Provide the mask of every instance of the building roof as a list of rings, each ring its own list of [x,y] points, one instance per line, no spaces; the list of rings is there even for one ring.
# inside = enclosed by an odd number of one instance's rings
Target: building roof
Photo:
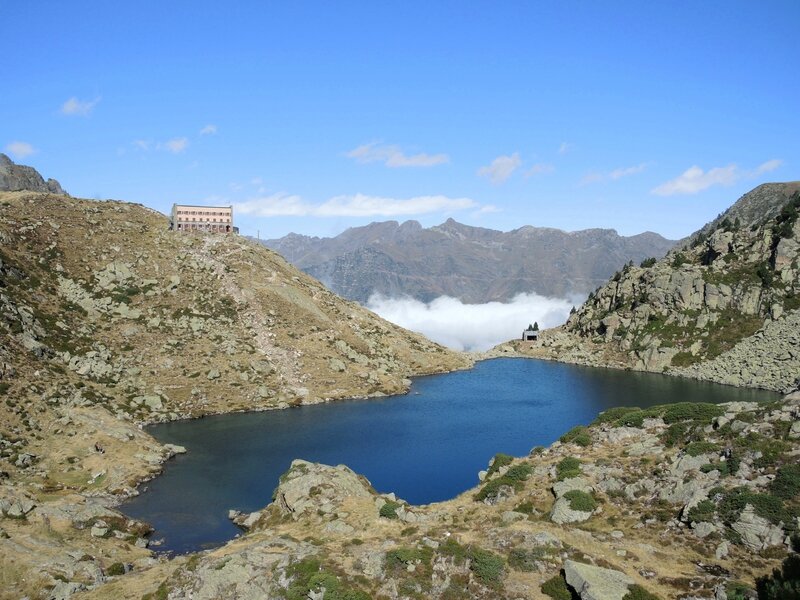
[[[184,204],[178,203],[174,203],[172,207],[179,207],[177,206],[190,208],[213,209],[232,209],[232,205],[224,206],[219,206],[197,205]]]

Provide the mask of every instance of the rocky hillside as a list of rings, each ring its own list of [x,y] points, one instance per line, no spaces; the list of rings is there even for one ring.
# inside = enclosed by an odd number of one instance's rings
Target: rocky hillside
[[[726,383],[785,391],[796,389],[800,378],[800,182],[759,186],[661,260],[629,264],[593,293],[563,327],[543,332],[540,343],[531,348],[516,344],[524,354],[575,362],[671,373]]]
[[[240,410],[264,410],[359,396],[375,396],[406,391],[410,375],[468,367],[472,360],[386,322],[354,303],[343,300],[269,250],[238,236],[182,235],[167,231],[167,217],[142,206],[114,201],[100,202],[32,192],[0,192],[0,510],[6,518],[1,526],[12,539],[0,539],[0,591],[29,573],[84,582],[99,580],[110,565],[122,561],[150,560],[148,551],[134,543],[147,528],[125,518],[111,508],[116,497],[132,494],[136,483],[158,471],[163,460],[181,449],[162,447],[138,428],[143,423]]]
[[[5,191],[19,191],[23,190],[56,194],[65,195],[66,193],[56,179],[48,179],[46,182],[41,175],[33,168],[28,166],[15,164],[7,155],[0,153],[0,192]]]
[[[318,238],[294,234],[263,242],[344,297],[365,303],[374,292],[390,297],[409,296],[426,302],[443,295],[455,297],[469,303],[510,300],[516,294],[533,292],[550,297],[583,296],[598,286],[629,260],[640,261],[650,256],[662,257],[675,243],[651,232],[624,238],[612,230],[594,229],[572,232],[527,226],[510,232],[467,226],[450,219],[439,226],[424,229],[417,221],[373,223],[364,227],[352,228],[333,238]]]
[[[454,500],[426,506],[411,506],[391,494],[378,494],[365,479],[344,466],[333,467],[297,460],[282,477],[271,504],[256,513],[230,515],[247,533],[221,548],[112,578],[86,597],[194,599],[238,598],[289,599],[539,599],[640,600],[750,598],[757,581],[760,589],[775,583],[766,576],[789,554],[789,538],[800,526],[800,394],[770,404],[736,403],[721,405],[677,404],[647,409],[613,409],[600,415],[590,427],[576,427],[547,449],[538,447],[521,459],[499,454],[479,476],[480,485]],[[779,594],[762,598],[789,598]]]

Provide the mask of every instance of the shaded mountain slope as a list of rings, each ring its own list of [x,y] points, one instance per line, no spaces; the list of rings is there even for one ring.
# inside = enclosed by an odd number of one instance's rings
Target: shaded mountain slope
[[[516,294],[533,292],[550,297],[564,297],[588,293],[629,260],[639,261],[650,256],[662,256],[675,243],[651,232],[629,237],[619,236],[614,230],[594,229],[572,232],[526,226],[508,233],[464,225],[450,219],[439,226],[424,229],[417,221],[373,223],[364,227],[352,228],[333,238],[319,238],[291,234],[283,238],[263,242],[305,271],[322,281],[334,291],[348,298],[365,303],[374,292],[390,297],[409,296],[426,302],[443,295],[459,298],[468,304],[510,300]]]

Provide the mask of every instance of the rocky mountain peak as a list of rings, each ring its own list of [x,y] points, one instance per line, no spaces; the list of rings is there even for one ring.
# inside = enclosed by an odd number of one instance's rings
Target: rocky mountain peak
[[[33,168],[29,166],[15,164],[7,155],[0,153],[0,191],[33,191],[64,195],[68,194],[55,179],[49,179],[45,181],[43,177]]]

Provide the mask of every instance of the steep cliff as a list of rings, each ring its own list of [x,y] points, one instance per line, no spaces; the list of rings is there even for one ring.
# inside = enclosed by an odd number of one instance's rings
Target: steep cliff
[[[520,349],[534,355],[585,363],[653,371],[663,371],[727,383],[786,391],[796,389],[800,375],[800,240],[800,182],[761,185],[741,198],[728,210],[688,239],[682,247],[673,250],[662,260],[628,265],[592,294],[561,328],[542,333],[540,346]]]

